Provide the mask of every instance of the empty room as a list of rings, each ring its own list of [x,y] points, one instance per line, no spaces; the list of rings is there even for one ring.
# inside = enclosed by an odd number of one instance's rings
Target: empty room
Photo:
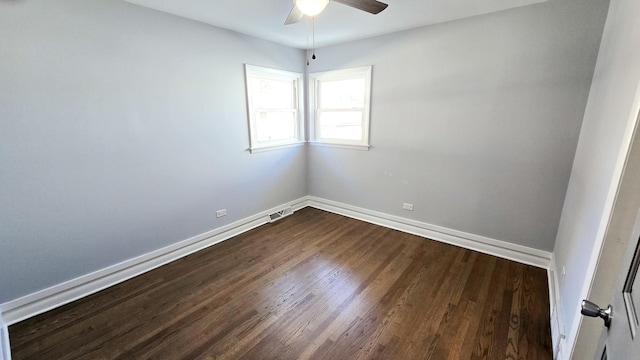
[[[634,284],[640,261],[640,139],[636,134],[640,102],[640,2],[633,0],[0,0],[0,360],[42,359],[633,359],[639,353],[640,293]]]

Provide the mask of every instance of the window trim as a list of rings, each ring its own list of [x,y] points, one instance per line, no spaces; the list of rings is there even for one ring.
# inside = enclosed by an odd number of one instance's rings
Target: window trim
[[[370,130],[371,83],[372,73],[372,66],[363,66],[359,67],[312,73],[308,74],[309,90],[309,111],[310,144],[315,145],[354,149],[367,150],[370,148],[369,136]],[[318,120],[318,114],[322,109],[318,109],[318,86],[321,81],[334,81],[341,80],[359,79],[365,78],[365,96],[362,125],[363,131],[363,140],[355,140],[328,138],[320,138],[318,128],[319,124]]]
[[[253,153],[282,149],[304,145],[305,140],[304,137],[305,132],[304,123],[304,75],[301,73],[259,66],[247,64],[245,64],[245,85],[249,139],[249,146],[248,150]],[[293,80],[293,92],[294,102],[292,110],[294,112],[295,124],[294,135],[296,136],[292,139],[278,140],[266,142],[260,142],[257,138],[255,112],[256,108],[253,107],[253,102],[251,88],[251,79],[256,77],[270,79],[278,81]],[[289,109],[269,109],[272,111],[283,111]]]

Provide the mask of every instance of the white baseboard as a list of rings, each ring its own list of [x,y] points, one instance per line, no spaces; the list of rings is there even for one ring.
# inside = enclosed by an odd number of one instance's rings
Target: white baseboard
[[[551,265],[551,252],[544,251],[485,237],[442,227],[422,222],[374,211],[316,197],[309,196],[309,206],[371,223],[427,238],[510,260],[546,269]]]
[[[566,358],[565,352],[566,344],[566,333],[564,325],[562,306],[559,295],[559,278],[554,255],[552,253],[550,265],[548,271],[550,310],[550,318],[553,359],[556,360],[562,360]]]
[[[0,360],[11,360],[11,354],[9,340],[8,327],[3,320],[2,314],[0,312]]]
[[[235,222],[222,227],[163,248],[60,284],[51,287],[5,303],[0,304],[0,314],[7,326],[87,296],[151,270],[255,228],[268,222],[268,214],[281,210],[286,207],[291,206],[294,211],[307,206],[307,198],[303,197],[291,202]]]

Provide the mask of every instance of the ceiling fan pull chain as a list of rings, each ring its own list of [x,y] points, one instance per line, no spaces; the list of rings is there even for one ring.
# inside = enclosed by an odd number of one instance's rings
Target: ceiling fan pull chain
[[[312,20],[312,42],[313,40],[312,47],[312,59],[314,60],[316,59],[315,50],[315,17],[313,17]]]
[[[309,24],[308,20],[305,21],[306,35],[306,43],[307,41],[306,50],[306,63],[308,67],[310,63],[309,60]]]

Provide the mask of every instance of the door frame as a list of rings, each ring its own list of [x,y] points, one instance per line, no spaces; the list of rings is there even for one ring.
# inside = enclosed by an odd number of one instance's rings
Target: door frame
[[[610,301],[609,297],[602,301],[604,294],[612,294],[617,283],[599,283],[597,287],[594,286],[601,255],[603,251],[617,198],[623,178],[624,172],[638,126],[640,114],[640,82],[639,80],[629,114],[626,127],[613,173],[607,197],[604,213],[600,220],[597,234],[588,265],[581,291],[585,299],[589,299],[597,303],[602,302],[601,306],[606,306],[605,302]],[[569,347],[567,352],[563,351],[560,358],[571,359],[576,352],[576,347],[580,347],[578,352],[582,354],[587,353],[596,354],[601,332],[601,327],[599,323],[596,332],[596,325],[583,323],[584,316],[580,315],[580,310],[574,311],[574,325],[567,337]],[[586,337],[590,341],[578,341],[579,337]],[[640,146],[640,134],[638,134],[638,146]],[[621,321],[619,316],[615,321]],[[567,309],[572,311],[575,309]],[[623,321],[627,321],[626,317]]]

